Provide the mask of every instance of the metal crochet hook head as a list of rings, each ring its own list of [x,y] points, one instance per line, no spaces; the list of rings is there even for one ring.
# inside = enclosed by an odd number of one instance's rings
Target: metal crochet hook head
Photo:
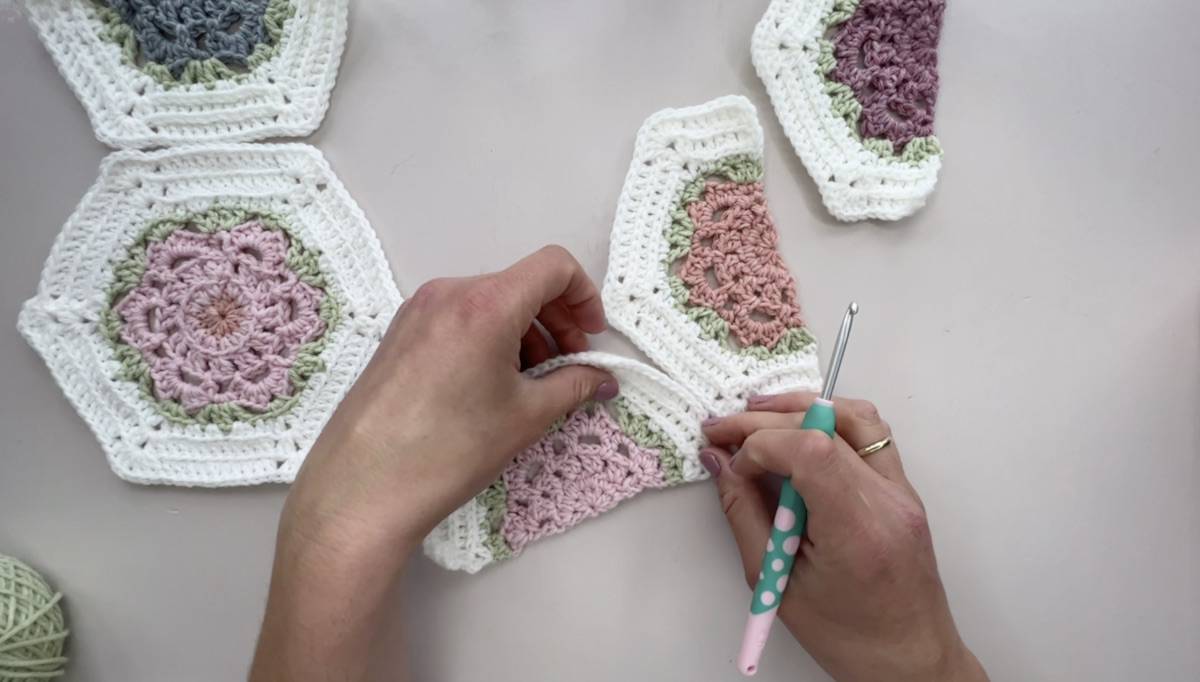
[[[848,307],[843,319],[836,339],[834,348],[821,397],[826,400],[832,400],[834,389],[847,344],[849,339],[854,317],[859,311],[857,302],[851,302]]]

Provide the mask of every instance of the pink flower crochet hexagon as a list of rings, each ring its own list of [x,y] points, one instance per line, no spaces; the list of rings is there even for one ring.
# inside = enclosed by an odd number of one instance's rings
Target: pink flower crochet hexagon
[[[117,331],[112,341],[137,349],[148,373],[154,398],[177,402],[191,416],[212,405],[227,405],[245,410],[249,415],[261,415],[275,399],[291,397],[296,391],[294,372],[303,347],[319,342],[338,320],[334,307],[322,308],[329,296],[323,277],[302,277],[285,261],[287,250],[303,248],[278,225],[268,229],[263,218],[247,215],[246,221],[207,234],[181,228],[139,250],[135,258],[144,259],[144,272],[135,287],[113,293],[113,305],[106,311]]]
[[[68,398],[96,434],[116,474],[133,482],[215,486],[291,481],[327,419],[373,353],[401,299],[373,230],[316,149],[303,145],[228,145],[183,148],[150,153],[116,152],[104,161],[99,178],[63,229],[46,264],[37,294],[22,307],[18,328],[44,359]]]
[[[98,139],[113,147],[140,148],[209,142],[247,141],[309,134],[318,127],[326,111],[345,42],[348,0],[175,0],[27,0],[29,17],[51,57],[86,109]]]

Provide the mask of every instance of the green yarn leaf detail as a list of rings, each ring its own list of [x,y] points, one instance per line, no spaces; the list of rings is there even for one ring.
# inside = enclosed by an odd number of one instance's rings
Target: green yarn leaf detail
[[[496,562],[512,557],[512,551],[503,537],[503,523],[507,508],[507,489],[502,477],[477,496],[477,502],[483,506],[486,511],[481,530],[485,538],[484,543]]]
[[[907,144],[899,157],[901,160],[915,165],[923,161],[928,157],[941,155],[943,152],[939,142],[935,136],[927,136],[925,137],[913,138]]]
[[[258,44],[246,59],[247,65],[245,71],[232,69],[216,57],[188,62],[177,79],[164,64],[143,61],[135,30],[124,21],[119,12],[100,0],[92,0],[92,6],[101,24],[99,34],[101,38],[115,44],[120,48],[123,60],[127,64],[145,73],[167,89],[201,83],[211,90],[220,81],[242,81],[259,66],[274,57],[280,48],[285,24],[297,11],[290,0],[270,0],[264,13],[263,24],[266,34],[266,41]]]
[[[850,87],[834,79],[832,75],[837,63],[833,41],[829,37],[842,24],[850,19],[858,8],[860,0],[834,0],[833,7],[824,19],[825,33],[818,41],[817,74],[822,80],[825,92],[829,95],[833,113],[845,121],[855,139],[867,149],[886,161],[918,165],[930,157],[941,155],[943,151],[934,135],[911,139],[900,154],[896,154],[892,141],[885,138],[863,138],[860,129],[861,106]]]
[[[834,0],[831,10],[823,20],[827,29],[835,27],[849,20],[853,15],[859,4],[860,0]]]
[[[142,397],[167,419],[181,425],[215,425],[227,434],[235,423],[254,424],[278,418],[293,409],[314,376],[327,368],[322,356],[330,336],[341,322],[342,306],[332,291],[327,278],[319,267],[319,252],[308,248],[287,228],[280,217],[270,212],[229,206],[217,206],[201,212],[164,217],[152,221],[129,248],[127,258],[113,268],[114,278],[106,294],[107,306],[99,315],[98,329],[103,338],[107,339],[121,368],[119,377],[138,385]],[[178,401],[160,399],[155,394],[150,369],[140,351],[121,340],[122,319],[113,307],[139,284],[147,266],[147,248],[152,243],[162,241],[178,230],[187,229],[206,234],[232,229],[255,219],[267,229],[281,232],[287,237],[289,246],[285,261],[299,279],[325,293],[318,307],[318,316],[326,326],[320,337],[300,346],[289,372],[292,395],[275,397],[261,413],[232,403],[210,404],[190,415]]]
[[[673,265],[686,256],[691,248],[695,227],[686,207],[701,198],[708,178],[718,176],[740,184],[760,182],[764,174],[762,163],[759,159],[750,155],[734,155],[720,160],[701,169],[696,178],[685,184],[677,203],[670,213],[671,221],[665,233],[668,249],[664,262],[669,290],[677,308],[700,328],[702,338],[711,339],[732,352],[751,356],[761,360],[796,353],[816,343],[806,329],[790,329],[772,349],[760,346],[742,347],[729,342],[729,324],[713,309],[689,302],[689,290],[685,282],[671,270]]]
[[[815,352],[816,340],[807,329],[802,327],[789,329],[779,340],[773,348],[767,348],[760,346],[753,346],[743,349],[744,354],[749,355],[760,360],[765,360],[775,357],[795,354],[810,348]]]
[[[666,260],[669,269],[670,265],[684,257],[691,248],[691,241],[695,230],[695,226],[686,210],[688,205],[702,198],[708,176],[720,176],[742,184],[762,181],[763,167],[759,159],[749,155],[734,155],[720,160],[703,168],[697,177],[687,183],[680,194],[680,198],[670,213],[671,221],[666,233],[668,252]],[[677,301],[686,302],[686,288],[681,300],[673,288]]]
[[[660,465],[667,485],[677,485],[684,482],[683,471],[683,461],[674,442],[655,427],[649,417],[634,411],[625,399],[618,397],[610,402],[610,412],[614,417],[623,433],[644,449],[655,450],[659,453]]]

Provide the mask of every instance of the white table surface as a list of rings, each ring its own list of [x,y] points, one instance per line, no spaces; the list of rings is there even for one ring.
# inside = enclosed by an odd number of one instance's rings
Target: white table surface
[[[997,680],[1196,680],[1200,675],[1200,238],[1197,161],[1200,157],[1200,5],[1184,0],[951,1],[945,17],[937,133],[947,151],[941,182],[926,210],[898,225],[836,225],[785,139],[750,64],[747,41],[766,1],[358,0],[330,113],[310,142],[320,147],[377,229],[403,293],[437,275],[476,273],[499,268],[545,242],[564,243],[598,280],[605,272],[608,232],[637,127],[654,110],[741,92],[756,102],[766,133],[767,193],[808,317],[826,342],[851,296],[864,306],[840,385],[843,393],[874,398],[898,434],[909,472],[927,503],[944,578],[961,631]],[[20,303],[34,292],[43,258],[105,155],[80,106],[23,18],[0,13],[0,464],[0,549],[37,565],[66,593],[71,628],[69,681],[232,680],[244,677],[261,615],[283,487],[212,490],[138,487],[111,474],[99,447],[14,328]],[[642,496],[477,576],[444,572],[421,558],[402,582],[379,662],[379,680],[403,659],[399,636],[405,631],[418,680],[729,680],[748,595],[710,483]],[[804,652],[780,635],[770,642],[760,680],[826,680]],[[611,334],[595,342],[602,349],[631,353],[629,343]]]

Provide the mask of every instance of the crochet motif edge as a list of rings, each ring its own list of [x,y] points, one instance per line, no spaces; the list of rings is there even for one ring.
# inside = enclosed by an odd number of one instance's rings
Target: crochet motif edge
[[[197,145],[146,152],[128,150],[112,152],[101,163],[97,180],[81,200],[55,240],[34,296],[22,305],[16,328],[44,361],[65,396],[97,438],[114,473],[131,483],[213,487],[290,483],[320,429],[368,359],[402,300],[378,239],[362,211],[315,147],[298,143]],[[325,272],[338,280],[332,290],[343,302],[345,319],[332,334],[321,358],[328,363],[313,396],[303,403],[306,412],[258,426],[235,425],[231,433],[220,436],[220,448],[204,447],[184,459],[141,456],[135,446],[138,440],[156,440],[156,448],[164,447],[162,437],[178,444],[183,438],[158,432],[140,420],[154,410],[137,398],[134,384],[119,390],[128,401],[118,397],[113,388],[128,383],[111,381],[119,366],[107,354],[112,350],[95,325],[106,302],[108,274],[89,296],[89,285],[61,283],[61,277],[84,271],[72,252],[84,248],[79,238],[90,235],[87,222],[111,210],[108,196],[133,180],[119,172],[125,167],[175,167],[203,158],[227,159],[246,154],[261,158],[281,172],[308,166],[317,180],[294,179],[296,196],[322,196],[345,217],[337,226],[313,223],[310,229],[354,232],[356,248],[362,250],[355,272]],[[372,295],[346,297],[345,278],[369,280]],[[321,250],[323,240],[306,238],[307,245]],[[275,439],[278,454],[262,449]],[[147,188],[158,186],[153,176],[147,180]],[[193,205],[201,196],[185,200]]]
[[[23,0],[24,10],[59,72],[85,108],[97,140],[116,149],[144,149],[191,144],[222,144],[307,136],[319,128],[329,107],[334,83],[345,47],[350,0],[288,0],[295,10],[286,22],[274,54],[252,70],[221,79],[167,87],[154,76],[126,60],[123,46],[104,35],[109,30],[97,9],[74,6],[80,0]],[[206,102],[223,113],[211,123],[194,124],[188,115],[193,104]],[[252,106],[227,102],[229,91],[252,88]],[[72,22],[87,22],[89,30],[75,31]],[[284,71],[280,60],[287,61],[292,70]]]
[[[725,350],[716,356],[706,354],[719,344],[703,336],[677,305],[666,289],[667,222],[678,193],[638,184],[639,174],[657,172],[653,154],[666,150],[690,155],[676,169],[692,180],[704,173],[705,165],[740,153],[761,159],[762,134],[753,105],[741,96],[726,96],[695,107],[662,110],[649,117],[640,129],[613,228],[613,250],[602,294],[614,328],[625,333],[667,373],[626,357],[594,352],[558,357],[528,371],[531,376],[541,376],[567,364],[588,364],[616,373],[622,387],[620,399],[676,445],[682,483],[708,477],[697,459],[703,441],[699,420],[713,413],[727,413],[743,408],[748,391],[817,390],[821,384],[815,343],[804,345],[801,350],[764,359]],[[515,555],[504,542],[497,542],[497,525],[504,513],[502,483],[496,483],[467,502],[436,527],[424,540],[424,553],[440,567],[474,573],[495,562]],[[655,327],[665,332],[648,337],[674,339],[683,356],[717,357],[717,362],[737,362],[737,367],[702,376],[681,364],[670,350],[647,345],[639,330],[639,316],[647,309],[622,304],[622,297],[649,291],[659,285],[662,301],[650,313],[661,312],[676,325]],[[715,401],[700,395],[715,380],[742,388],[744,394]],[[628,267],[631,262],[647,266],[659,279],[641,283]],[[657,219],[648,219],[631,195],[639,191],[651,200]],[[664,128],[679,134],[674,138],[657,135]],[[667,415],[657,405],[675,405]],[[679,177],[679,189],[688,181]],[[660,397],[648,398],[648,389]],[[628,240],[629,251],[619,248]]]
[[[635,417],[646,421],[660,437],[674,446],[678,469],[674,473],[669,470],[676,463],[663,461],[668,485],[701,480],[709,476],[698,461],[699,449],[703,441],[699,423],[705,414],[704,409],[688,390],[657,370],[638,361],[608,353],[592,351],[554,358],[527,371],[527,375],[537,378],[566,365],[582,364],[605,369],[614,373],[621,385],[620,403]],[[444,520],[428,535],[423,544],[425,554],[438,565],[449,570],[461,570],[473,574],[491,563],[517,555],[502,542],[497,544],[494,531],[499,500],[494,485],[470,500]]]
[[[684,187],[700,175],[705,167],[721,159],[744,154],[761,160],[764,139],[754,106],[743,96],[725,96],[697,106],[659,111],[648,118],[638,133],[634,152],[618,204],[610,241],[609,267],[601,292],[612,326],[633,341],[659,367],[676,380],[692,389],[711,414],[725,415],[743,408],[750,393],[816,389],[821,385],[816,343],[805,345],[790,353],[758,355],[733,351],[707,335],[699,324],[679,309],[665,262],[669,255],[667,231],[675,205]]]
[[[820,60],[824,33],[837,7],[841,7],[847,0],[773,0],[754,30],[751,45],[752,62],[788,138],[820,191],[825,206],[835,218],[848,222],[868,219],[899,220],[921,209],[934,188],[941,165],[941,148],[918,161],[880,157],[877,150],[864,145],[845,118],[837,114]]]

